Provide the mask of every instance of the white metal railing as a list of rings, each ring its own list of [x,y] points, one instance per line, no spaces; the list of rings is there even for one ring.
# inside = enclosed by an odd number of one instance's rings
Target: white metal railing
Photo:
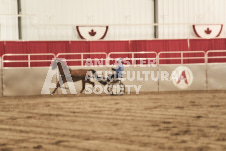
[[[108,64],[110,64],[109,62],[115,59],[115,58],[119,58],[121,54],[122,55],[131,55],[131,58],[127,57],[122,59],[125,61],[132,61],[132,65],[136,64],[136,61],[149,60],[154,60],[156,63],[157,57],[157,52],[151,51],[148,52],[112,52],[108,54]],[[143,55],[141,54],[146,54],[146,55],[150,54],[156,56],[154,57],[145,57],[143,58],[135,57],[135,55]],[[117,55],[117,57],[110,57],[113,55]]]
[[[203,59],[203,63],[206,63],[206,55],[204,54],[207,54],[203,51],[170,51],[166,52],[159,52],[158,55],[158,64],[162,64],[159,62],[162,60],[180,60],[180,63],[183,64],[184,64],[184,60],[198,60]],[[163,58],[160,56],[164,54],[180,54],[180,57],[169,57]],[[184,54],[200,54],[204,56],[198,57],[184,57]]]
[[[56,56],[52,53],[34,53],[32,54],[6,54],[2,55],[2,60],[1,64],[2,68],[5,68],[4,64],[7,63],[27,63],[28,66],[26,66],[30,68],[31,67],[31,63],[35,62],[39,63],[37,62],[51,62],[53,57],[54,59],[55,57]],[[5,60],[5,57],[18,57],[21,56],[19,57],[23,56],[28,58],[24,60],[25,59],[21,60]],[[44,60],[36,59],[31,59],[31,56],[48,56],[52,58],[50,59],[46,60],[42,59]]]
[[[134,65],[135,65],[137,60],[138,61],[151,59],[149,60],[153,60],[157,61],[153,63],[160,64],[161,64],[160,60],[180,60],[180,64],[184,64],[184,60],[202,60],[202,63],[209,63],[209,59],[225,59],[225,63],[226,61],[226,50],[211,50],[206,52],[202,51],[176,51],[160,52],[158,53],[153,51],[147,52],[112,52],[108,54],[104,52],[88,53],[57,53],[59,54],[55,55],[52,53],[45,53],[23,54],[6,54],[2,55],[2,59],[0,59],[1,66],[2,68],[6,68],[8,67],[4,64],[11,63],[27,63],[27,67],[31,68],[31,63],[46,62],[51,62],[53,57],[54,58],[59,58],[64,56],[70,56],[70,58],[64,58],[69,62],[79,62],[80,66],[84,66],[84,62],[89,61],[100,61],[101,59],[106,62],[105,63],[106,65],[110,65],[110,61],[115,60],[115,58],[119,58],[121,56],[125,62],[126,61],[131,61],[133,66]],[[36,57],[35,59],[34,59],[30,58],[33,56],[48,56],[52,58],[46,59],[40,59]],[[174,56],[173,57],[167,56],[168,57],[161,56],[167,54],[179,54],[178,58]],[[143,55],[141,54],[150,55],[154,57],[136,57],[136,55]],[[95,58],[83,57],[86,55],[95,55],[100,56]],[[198,54],[198,56],[185,56],[185,54],[192,54],[190,55]],[[26,59],[22,59],[20,58],[16,59],[15,57],[27,57]],[[129,55],[132,57],[122,57],[124,55]],[[12,61],[12,59],[5,58],[8,57],[14,57]],[[219,55],[219,53],[225,53],[225,55]],[[77,57],[73,58],[72,57],[73,55]],[[191,63],[195,61],[191,61],[190,63]],[[115,57],[112,56],[115,55]]]
[[[70,59],[64,58],[69,62],[80,62],[82,67],[83,65],[84,67],[84,61],[88,61],[86,60],[93,61],[99,61],[101,59],[107,63],[107,53],[103,52],[93,52],[95,53],[89,52],[91,53],[59,53],[55,56],[58,58],[62,57],[63,56],[68,56],[72,57],[70,56],[75,56],[79,57],[80,55],[80,59]],[[98,58],[92,58],[94,59],[90,58],[88,58],[86,57],[85,59],[84,55],[96,55],[103,56]]]
[[[224,63],[225,62],[226,62],[226,50],[210,50],[206,52],[206,62],[209,63],[209,59],[225,59]],[[218,55],[220,54],[216,55],[216,53],[225,53],[224,55]],[[212,54],[212,56],[209,55]]]

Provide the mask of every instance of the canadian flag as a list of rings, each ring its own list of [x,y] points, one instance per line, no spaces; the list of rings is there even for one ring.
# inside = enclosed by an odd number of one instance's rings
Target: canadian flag
[[[76,26],[77,31],[79,36],[80,36],[81,39],[90,40],[97,40],[104,39],[104,38],[106,35],[108,31],[108,26]]]
[[[198,25],[193,25],[193,29],[197,37],[204,38],[214,38],[219,37],[221,33],[223,28],[223,24],[206,24],[200,25],[202,24],[196,24]]]

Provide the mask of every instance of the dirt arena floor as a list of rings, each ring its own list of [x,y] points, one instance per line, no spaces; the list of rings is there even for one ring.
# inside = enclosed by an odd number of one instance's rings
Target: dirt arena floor
[[[16,150],[23,151],[41,150],[54,151],[124,151],[156,151],[160,150],[193,151],[226,151],[226,91],[201,91],[199,92],[145,93],[138,95],[111,96],[105,95],[81,95],[77,97],[73,96],[58,96],[60,95],[50,96],[18,97],[4,97],[0,98],[0,151],[12,151]]]

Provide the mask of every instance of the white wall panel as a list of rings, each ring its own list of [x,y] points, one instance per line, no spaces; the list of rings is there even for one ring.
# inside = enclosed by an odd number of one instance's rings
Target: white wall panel
[[[112,24],[131,24],[154,23],[154,0],[22,0],[22,12],[25,14],[36,14],[37,16],[33,18],[23,18],[23,38],[26,40],[37,40],[41,39],[56,40],[60,39],[65,40],[75,40],[79,39],[74,27],[77,25],[96,25],[103,24],[107,25]],[[154,36],[154,30],[153,26],[109,26],[109,30],[105,40],[129,39],[152,39]],[[75,26],[63,26],[68,24],[72,24]],[[42,24],[50,24],[49,26],[45,25],[39,25]]]
[[[22,36],[23,40],[78,40],[80,39],[75,28],[76,25],[89,25],[104,24],[108,25],[117,24],[150,24],[154,23],[154,0],[22,0],[22,13],[27,15],[22,17]],[[192,24],[208,24],[223,23],[224,27],[220,37],[226,37],[226,0],[156,0],[158,3],[158,14],[157,19],[159,24],[158,31],[159,37],[160,39],[189,38],[196,38],[192,28]],[[18,40],[17,6],[17,0],[0,0],[0,40]],[[109,30],[105,39],[107,40],[154,39],[154,25],[127,26],[129,25],[121,26],[109,26]],[[15,14],[13,15],[5,15],[7,14]]]
[[[15,0],[0,0],[0,35],[0,40],[17,40],[18,38],[18,32],[17,28],[18,28],[17,13],[17,1]]]
[[[196,38],[192,28],[192,24],[214,24],[223,23],[226,27],[226,1],[224,0],[158,0],[158,13],[159,23],[162,24],[166,24],[164,25],[160,25],[158,29],[159,29],[159,38]],[[226,28],[225,26],[224,28],[221,37],[226,37]],[[179,24],[177,25],[167,25],[169,24]]]

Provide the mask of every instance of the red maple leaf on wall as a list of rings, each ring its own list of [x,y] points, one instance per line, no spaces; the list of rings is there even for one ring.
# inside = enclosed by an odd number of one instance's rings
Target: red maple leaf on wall
[[[95,36],[96,34],[96,33],[93,29],[89,32],[90,36]]]
[[[210,33],[211,35],[212,29],[211,31],[208,27],[205,31],[205,33],[209,35]]]

